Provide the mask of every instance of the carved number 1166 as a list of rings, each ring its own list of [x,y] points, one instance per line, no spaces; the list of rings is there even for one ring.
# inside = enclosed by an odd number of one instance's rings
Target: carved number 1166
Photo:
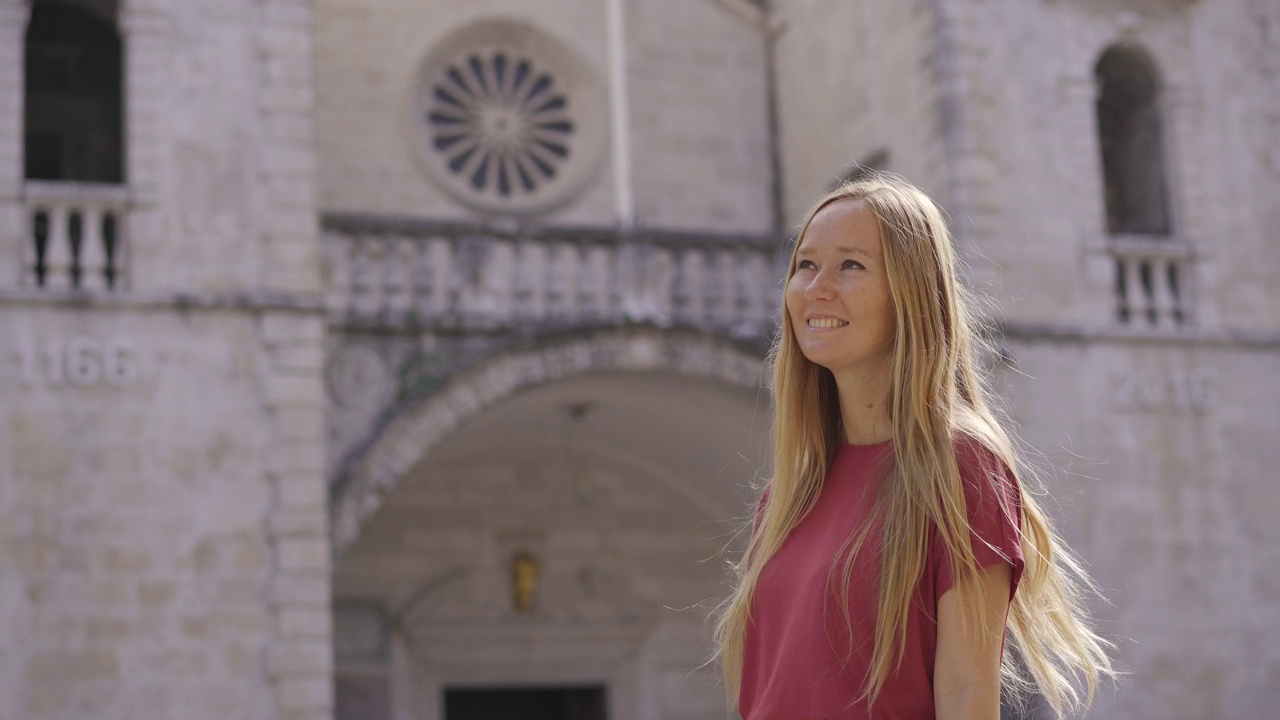
[[[51,387],[71,386],[82,388],[92,387],[103,383],[116,387],[126,387],[138,380],[139,368],[136,353],[124,340],[111,340],[105,343],[88,338],[77,337],[71,339],[50,341],[38,344],[19,344],[14,351],[21,383],[26,387],[41,383]]]

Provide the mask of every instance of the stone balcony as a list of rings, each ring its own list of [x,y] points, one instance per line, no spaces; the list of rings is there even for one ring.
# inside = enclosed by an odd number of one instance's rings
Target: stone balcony
[[[120,289],[126,282],[126,244],[123,232],[128,192],[126,186],[67,182],[27,181],[23,187],[23,198],[26,210],[26,229],[22,245],[22,285],[29,288],[88,292]]]
[[[1170,329],[1191,324],[1193,319],[1191,286],[1193,253],[1190,243],[1175,238],[1123,235],[1114,235],[1109,238],[1107,248],[1115,263],[1115,318],[1119,325],[1132,328]]]
[[[559,328],[637,324],[703,330],[746,340],[767,340],[776,324],[786,260],[784,239],[776,237],[638,231],[629,233],[588,229],[539,229],[530,231],[424,221],[337,214],[324,216],[323,242],[327,273],[327,307],[332,326],[393,331],[441,331],[524,334]]]

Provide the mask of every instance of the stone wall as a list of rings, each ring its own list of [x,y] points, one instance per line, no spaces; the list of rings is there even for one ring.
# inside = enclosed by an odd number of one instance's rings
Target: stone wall
[[[0,0],[0,226],[0,338],[11,350],[0,374],[0,617],[12,652],[0,653],[0,718],[327,718],[332,714],[331,565],[326,461],[367,440],[377,462],[354,464],[350,493],[338,496],[338,539],[357,548],[338,580],[344,597],[370,592],[392,572],[455,542],[492,585],[501,554],[457,519],[523,486],[517,462],[455,457],[439,487],[424,484],[387,503],[387,493],[420,471],[424,453],[520,387],[602,371],[675,371],[703,384],[758,385],[759,363],[718,329],[686,338],[649,328],[603,328],[564,339],[532,338],[470,374],[427,378],[446,392],[377,433],[386,397],[354,414],[334,405],[328,437],[323,365],[350,356],[349,339],[416,347],[434,357],[431,338],[364,318],[331,338],[324,309],[328,285],[318,262],[317,209],[439,220],[493,220],[453,200],[414,154],[413,75],[440,41],[484,18],[525,24],[567,49],[606,104],[595,116],[601,152],[581,191],[541,217],[549,224],[612,226],[617,213],[609,137],[607,15],[603,2],[430,3],[281,0],[206,3],[124,0],[119,24],[125,45],[127,194],[122,287],[88,292],[36,288],[23,268],[31,216],[22,170],[21,42],[29,4]],[[779,151],[784,228],[856,162],[877,159],[931,191],[949,209],[980,288],[995,295],[1008,326],[1006,344],[1023,375],[1008,374],[1011,407],[1027,441],[1049,455],[1052,510],[1115,604],[1096,608],[1132,676],[1099,703],[1102,714],[1179,718],[1267,715],[1278,679],[1273,513],[1279,321],[1275,227],[1280,226],[1280,15],[1267,0],[1160,3],[780,0],[766,19],[750,2],[624,2],[635,215],[640,227],[762,234],[773,224],[771,149]],[[1092,74],[1099,52],[1116,41],[1140,47],[1157,63],[1165,92],[1166,147],[1176,228],[1194,248],[1193,324],[1176,332],[1127,333],[1113,327],[1114,267],[1105,246]],[[685,526],[646,524],[678,504],[599,457],[600,482],[622,498],[607,530],[570,513],[540,540],[560,565],[548,577],[573,620],[667,597],[692,604],[716,593],[708,567],[669,570],[676,548],[716,549]],[[672,622],[617,636],[633,655],[616,675],[623,702],[649,717],[699,717],[717,700],[713,679],[683,674],[699,650],[694,623]],[[615,603],[559,594],[591,585],[576,574],[598,540],[606,559],[639,569]],[[549,472],[541,495],[509,497],[532,507],[565,490]],[[381,555],[360,555],[366,525],[388,542]],[[694,468],[706,445],[667,459],[674,468]],[[778,136],[769,148],[770,53]],[[494,338],[471,330],[451,338],[474,349]],[[473,613],[484,584],[452,609]],[[610,297],[592,278],[580,296]]]
[[[1098,703],[1100,714],[1189,718],[1262,714],[1274,701],[1276,596],[1266,579],[1276,539],[1264,521],[1277,505],[1264,469],[1276,460],[1263,436],[1277,426],[1278,387],[1266,368],[1277,361],[1275,294],[1264,279],[1275,275],[1274,91],[1277,17],[1264,3],[1055,2],[1002,4],[942,0],[930,3],[780,2],[775,17],[778,114],[788,224],[798,222],[804,209],[843,172],[840,165],[888,149],[888,167],[922,185],[944,205],[971,269],[971,283],[994,300],[1018,372],[1008,374],[1010,408],[1028,444],[1045,453],[1052,512],[1115,605],[1097,605],[1101,632],[1120,643],[1119,660],[1132,674]],[[1128,328],[1117,325],[1116,258],[1107,235],[1096,119],[1094,65],[1113,43],[1138,49],[1154,62],[1161,87],[1161,118],[1175,238],[1191,249],[1181,287],[1189,300],[1189,322],[1176,329]]]
[[[608,62],[604,3],[574,0],[531,7],[515,0],[492,3],[385,2],[372,9],[367,3],[350,0],[322,0],[316,3],[317,123],[320,164],[320,206],[327,211],[355,211],[434,218],[473,219],[477,214],[447,196],[417,158],[414,135],[422,125],[411,108],[419,68],[425,58],[442,40],[476,22],[493,18],[511,19],[537,28],[568,49],[589,72],[599,92],[606,86]],[[603,166],[598,169],[592,184],[567,207],[547,220],[572,224],[612,224],[614,217],[612,174]],[[608,125],[608,114],[594,120]]]
[[[692,230],[767,232],[773,227],[763,15],[757,12],[732,11],[724,6],[736,4],[681,0],[628,2],[628,62],[636,216],[638,226]]]
[[[1266,128],[1266,40],[1258,34],[1259,17],[1243,3],[1052,2],[1035,5],[957,4],[956,25],[982,46],[967,65],[974,84],[1000,93],[966,92],[969,146],[981,160],[972,199],[977,224],[975,278],[996,300],[1011,329],[1007,340],[1020,371],[1011,405],[1026,438],[1057,470],[1049,478],[1052,508],[1112,604],[1097,606],[1102,632],[1120,644],[1119,661],[1131,674],[1097,704],[1100,714],[1186,718],[1260,715],[1274,702],[1277,596],[1266,581],[1276,537],[1264,521],[1276,504],[1266,469],[1278,459],[1263,436],[1280,422],[1275,410],[1280,390],[1268,369],[1280,352],[1275,332],[1275,294],[1264,279],[1275,274],[1274,225],[1265,218],[1279,186],[1258,160]],[[1189,245],[1193,253],[1183,287],[1190,297],[1190,321],[1178,330],[1128,332],[1115,326],[1115,261],[1109,250],[1095,104],[1094,68],[1104,49],[1116,45],[1135,49],[1151,61],[1159,78],[1162,134],[1175,241]]]
[[[1031,458],[1042,468],[1049,495],[1043,503],[1087,565],[1109,603],[1093,602],[1099,632],[1120,646],[1116,658],[1129,674],[1095,704],[1099,716],[1185,718],[1265,716],[1275,701],[1277,654],[1276,609],[1280,601],[1273,578],[1280,535],[1271,519],[1280,499],[1269,476],[1280,455],[1270,438],[1280,421],[1271,371],[1277,351],[1216,345],[1128,341],[1061,342],[1023,337],[1008,343],[1021,374],[1009,373],[1012,410],[1024,440],[1043,456]]]
[[[771,22],[776,68],[775,96],[781,166],[785,228],[794,230],[811,204],[853,170],[853,164],[868,162],[879,156],[888,158],[881,168],[900,173],[946,203],[948,187],[940,118],[940,79],[936,76],[935,19],[927,1],[836,3],[813,0],[784,0],[777,3]]]
[[[1010,320],[1040,323],[1106,324],[1114,315],[1114,265],[1104,251],[1107,230],[1095,105],[1097,92],[1093,69],[1103,51],[1114,45],[1132,48],[1149,58],[1157,75],[1167,183],[1175,236],[1189,243],[1196,253],[1193,268],[1183,287],[1190,292],[1196,324],[1203,328],[1260,329],[1273,300],[1258,280],[1273,271],[1261,209],[1276,181],[1263,178],[1249,139],[1262,135],[1261,113],[1245,109],[1262,101],[1261,82],[1256,20],[1237,4],[1169,3],[1160,6],[1132,2],[1118,9],[1100,4],[1058,2],[1040,6],[994,7],[971,12],[967,24],[1002,41],[984,43],[986,50],[973,69],[979,86],[1004,88],[998,96],[975,97],[970,114],[975,137],[994,170],[990,184],[996,198],[988,231],[981,233],[982,273]]]
[[[311,12],[305,0],[205,5],[141,0],[121,3],[119,26],[125,49],[127,186],[122,285],[112,290],[53,289],[5,275],[0,292],[0,336],[13,351],[1,374],[0,527],[1,618],[16,633],[0,666],[0,716],[38,720],[75,717],[328,718],[332,710],[328,528],[324,474],[321,304],[312,140]],[[2,265],[21,268],[29,225],[21,178],[20,83],[1,84],[0,158],[4,158],[0,247],[13,251]],[[4,3],[0,31],[22,44],[26,15],[21,4]]]
[[[324,0],[317,5],[318,123],[321,166],[321,206],[326,210],[451,219],[477,219],[480,213],[452,196],[422,160],[423,123],[413,102],[423,61],[460,32],[494,19],[521,25],[528,30],[477,38],[476,49],[507,48],[513,61],[529,46],[529,29],[565,49],[582,76],[568,83],[564,72],[555,79],[567,87],[574,134],[598,133],[604,141],[581,153],[592,167],[589,180],[548,209],[535,212],[539,223],[612,227],[618,219],[612,140],[613,129],[608,24],[605,3],[576,0],[538,4],[536,10],[514,1],[482,4],[389,2],[372,9],[366,4],[344,0]],[[646,227],[762,231],[771,226],[766,100],[759,12],[701,0],[693,3],[623,3],[626,89],[631,135],[625,143],[632,158],[631,191],[637,223]],[[583,113],[583,106],[598,101],[600,112]]]
[[[269,718],[274,704],[264,671],[273,625],[267,598],[273,559],[265,522],[273,499],[263,460],[271,455],[271,430],[259,396],[258,339],[252,319],[220,311],[185,316],[108,307],[85,310],[5,305],[0,318],[7,339],[31,359],[5,367],[3,477],[4,574],[17,596],[4,621],[20,631],[15,666],[6,669],[0,715],[18,718],[133,717],[140,713],[182,713],[191,717],[219,718],[248,707]]]
[[[25,211],[20,202],[24,170],[22,148],[24,102],[21,91],[24,85],[23,64],[23,40],[29,11],[25,4],[16,0],[0,1],[0,54],[0,119],[0,253],[7,258],[21,258],[23,250],[21,239],[26,225]],[[0,283],[13,287],[20,284],[23,272],[22,262],[5,262],[0,268]]]
[[[1259,199],[1253,227],[1240,229],[1244,235],[1254,240],[1250,254],[1240,253],[1232,267],[1253,268],[1250,293],[1249,323],[1275,330],[1280,326],[1280,295],[1270,283],[1259,284],[1260,277],[1275,277],[1275,271],[1268,272],[1252,263],[1269,248],[1272,263],[1276,262],[1274,250],[1280,224],[1280,163],[1280,7],[1265,0],[1255,0],[1251,15],[1239,22],[1241,37],[1253,37],[1253,42],[1244,45],[1246,53],[1256,58],[1257,64],[1247,74],[1253,81],[1235,97],[1248,98],[1260,103],[1259,113],[1236,109],[1232,114],[1251,141],[1249,152],[1236,160],[1252,180],[1242,188],[1237,184],[1232,190],[1253,190],[1253,195]],[[1229,203],[1224,209],[1229,214]]]

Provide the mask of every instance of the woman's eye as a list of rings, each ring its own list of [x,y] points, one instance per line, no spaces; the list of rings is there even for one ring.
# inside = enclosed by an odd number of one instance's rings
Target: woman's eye
[[[812,261],[808,260],[802,260],[797,263],[797,269],[812,269],[816,267]]]
[[[845,260],[842,266],[842,269],[858,269],[864,267],[856,261],[850,260]]]

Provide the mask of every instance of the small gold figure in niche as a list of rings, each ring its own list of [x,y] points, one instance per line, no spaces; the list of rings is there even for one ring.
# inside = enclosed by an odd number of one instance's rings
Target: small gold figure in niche
[[[526,613],[532,610],[536,597],[539,581],[540,568],[538,560],[531,554],[525,551],[521,551],[515,555],[513,562],[514,596],[515,608],[518,613]]]

